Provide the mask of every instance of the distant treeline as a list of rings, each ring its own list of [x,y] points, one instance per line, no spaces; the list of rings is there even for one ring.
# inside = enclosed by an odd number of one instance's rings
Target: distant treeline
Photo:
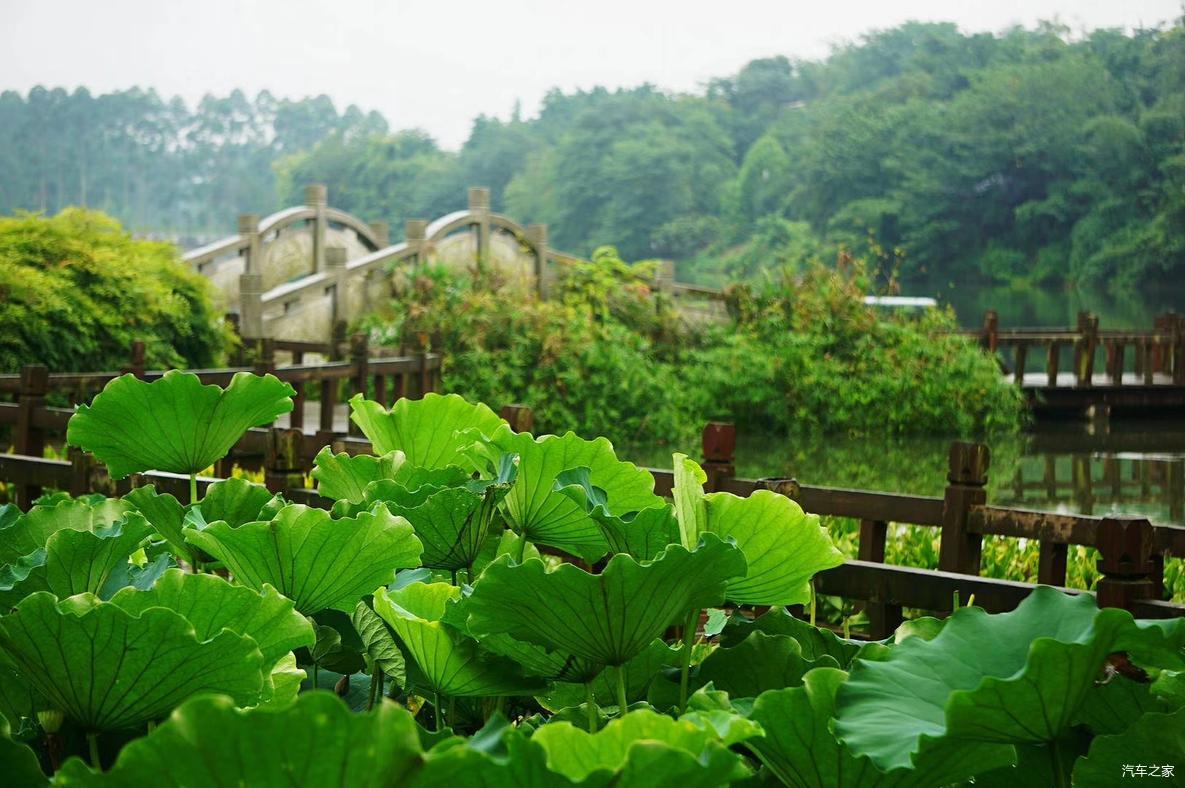
[[[838,244],[897,264],[905,273],[980,274],[1001,280],[1092,279],[1124,284],[1185,272],[1185,26],[1124,32],[1103,29],[1078,37],[1053,24],[992,34],[962,35],[954,25],[913,23],[867,35],[818,62],[777,57],[753,61],[732,77],[713,80],[698,94],[668,94],[648,85],[628,90],[550,93],[533,119],[479,117],[460,152],[443,151],[422,131],[389,132],[382,118],[351,108],[340,116],[326,98],[290,103],[268,97],[208,99],[193,111],[140,90],[101,97],[45,91],[0,97],[0,126],[16,131],[0,136],[0,209],[56,207],[78,201],[109,210],[133,226],[196,230],[228,226],[235,212],[298,202],[304,183],[326,182],[334,205],[400,227],[405,218],[431,218],[461,206],[466,185],[490,186],[494,207],[523,221],[549,224],[553,246],[579,253],[613,242],[625,258],[667,257],[689,261],[700,276],[749,276],[769,265],[829,254]]]

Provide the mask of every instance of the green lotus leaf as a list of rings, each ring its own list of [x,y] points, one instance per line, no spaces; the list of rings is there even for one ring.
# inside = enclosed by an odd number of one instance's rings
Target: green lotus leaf
[[[79,406],[67,427],[67,443],[88,451],[104,462],[113,478],[120,479],[131,473],[153,470],[195,475],[223,457],[249,428],[274,422],[277,417],[292,410],[294,388],[271,375],[259,376],[244,372],[237,373],[225,390],[215,385],[202,385],[197,375],[173,370],[149,384],[128,373],[109,382],[90,404]]]
[[[365,655],[372,672],[375,666],[401,687],[406,685],[406,664],[390,629],[364,598],[358,602],[352,615],[351,620],[362,641]]]
[[[164,717],[170,710],[198,691],[228,694],[241,706],[257,702],[264,684],[263,656],[253,639],[225,630],[206,640],[198,639],[192,625],[180,614],[164,608],[149,608],[136,617],[118,605],[79,595],[60,603],[49,593],[36,593],[23,600],[12,613],[0,618],[0,646],[27,683],[57,709],[89,731],[121,729]]]
[[[537,674],[554,679],[546,694],[537,699],[543,707],[555,712],[567,707],[574,707],[586,702],[586,688],[581,679],[591,678],[595,701],[602,706],[613,706],[617,704],[617,669],[603,669],[599,666],[558,652],[545,652],[562,658],[561,669],[551,675]],[[624,681],[628,703],[646,699],[648,688],[664,665],[677,665],[681,649],[669,647],[662,639],[656,639],[644,650],[626,663]],[[492,648],[491,640],[499,638],[511,639],[504,635],[482,638],[482,646]],[[518,641],[511,641],[518,648],[543,649]],[[580,675],[580,669],[590,672],[591,676]],[[513,649],[507,647],[506,654],[513,656]]]
[[[589,468],[589,483],[603,491],[612,512],[627,513],[662,505],[664,501],[653,493],[654,481],[649,472],[617,459],[611,443],[603,437],[589,442],[570,432],[562,436],[545,435],[537,439],[526,433],[517,434],[505,427],[491,438],[485,450],[487,455],[517,454],[520,458],[518,476],[505,501],[508,519],[513,528],[532,541],[552,546],[593,561],[607,552],[608,546],[596,522],[572,499],[555,489],[557,480],[565,472],[575,468]]]
[[[699,727],[712,731],[727,747],[765,735],[762,726],[742,714],[741,709],[748,711],[752,705],[747,701],[739,701],[735,706],[727,694],[710,684],[696,690],[688,699],[686,711],[680,715],[679,720],[691,722]]]
[[[411,683],[433,693],[449,696],[494,696],[532,694],[544,688],[540,680],[524,676],[515,663],[481,651],[477,642],[443,621],[448,606],[460,597],[460,589],[444,583],[416,583],[397,590],[378,589],[374,597],[374,610],[394,631],[405,654],[418,670]]]
[[[673,481],[672,496],[682,544],[688,548],[697,543],[701,534],[708,531],[708,517],[703,487],[707,480],[706,474],[698,464],[683,454],[677,452],[673,457]]]
[[[600,574],[591,574],[567,563],[550,570],[537,558],[516,565],[504,557],[487,567],[467,602],[470,629],[482,635],[501,633],[603,665],[622,665],[641,652],[670,625],[686,616],[688,610],[721,604],[726,581],[744,574],[746,562],[738,549],[709,535],[693,552],[673,544],[653,561],[640,563],[624,553],[613,556]]]
[[[499,788],[504,785],[519,788],[545,788],[572,784],[568,779],[547,769],[545,751],[499,714],[495,714],[473,737],[454,737],[439,743],[427,753],[424,768],[414,780],[414,788]]]
[[[33,554],[43,559],[35,565],[24,564],[28,571],[22,579],[7,588],[4,580],[0,577],[0,606],[8,607],[32,593],[39,591],[47,591],[62,599],[80,593],[99,594],[118,567],[126,567],[130,556],[150,534],[152,530],[143,516],[133,512],[117,523],[91,531],[60,530],[50,536],[46,548]]]
[[[427,484],[411,492],[394,482],[377,482],[366,490],[366,502],[385,502],[392,513],[407,518],[424,546],[422,563],[425,567],[453,571],[470,568],[480,552],[499,504],[510,490],[510,483],[488,482],[470,482],[464,486],[439,488]]]
[[[1006,745],[959,741],[951,739],[927,740],[913,762],[886,772],[879,770],[868,757],[858,756],[836,739],[831,730],[836,707],[835,695],[848,676],[842,670],[818,667],[805,675],[802,686],[765,692],[756,699],[749,717],[763,726],[765,736],[747,742],[761,761],[783,784],[800,788],[841,788],[905,786],[916,787],[961,784],[973,774],[1011,765],[1015,760],[1013,748]]]
[[[133,506],[116,499],[104,499],[100,504],[94,504],[84,499],[65,499],[52,504],[32,506],[27,513],[13,517],[12,510],[6,510],[6,517],[0,521],[0,565],[14,563],[31,553],[46,546],[50,536],[61,530],[90,531],[109,526],[122,518]]]
[[[1109,654],[1129,650],[1137,660],[1174,667],[1182,664],[1181,648],[1185,643],[1185,619],[1152,622],[1134,621],[1129,612],[1111,608],[1099,610],[1092,595],[1069,596],[1049,587],[1038,587],[1015,611],[991,616],[977,608],[959,608],[932,640],[913,637],[892,648],[882,661],[857,660],[848,681],[839,689],[836,733],[853,751],[867,755],[884,770],[906,767],[925,740],[946,736],[987,742],[1039,744],[1056,740],[1068,729]]]
[[[302,684],[307,677],[307,672],[299,667],[295,655],[291,651],[280,659],[269,674],[265,687],[261,695],[260,706],[266,705],[272,708],[277,708],[290,705],[296,700],[299,695]]]
[[[789,498],[771,491],[759,490],[744,498],[727,493],[704,494],[702,489],[703,473],[694,462],[676,454],[676,467],[684,469],[677,480],[679,487],[674,492],[677,515],[695,521],[679,525],[684,534],[714,533],[722,539],[733,538],[746,557],[748,568],[746,576],[729,584],[728,600],[743,604],[780,605],[803,604],[810,602],[810,580],[816,573],[843,564],[843,557],[819,522],[817,515],[807,515],[798,504]]]
[[[464,465],[467,461],[461,451],[475,441],[473,431],[484,436],[491,435],[506,423],[483,403],[471,404],[457,394],[444,395],[429,393],[419,400],[399,399],[389,411],[379,403],[364,399],[360,393],[349,401],[352,412],[351,417],[371,442],[375,452],[382,455],[394,451],[402,451],[410,465],[425,468],[439,468],[451,465]]]
[[[184,540],[183,529],[185,521],[185,507],[170,493],[157,493],[154,484],[133,489],[123,500],[130,504],[146,518],[149,523],[165,540],[176,555],[189,563],[193,564],[192,549]]]
[[[1169,712],[1175,710],[1177,705],[1152,693],[1150,684],[1134,681],[1117,675],[1104,682],[1095,684],[1087,693],[1074,721],[1075,725],[1084,725],[1097,735],[1111,735],[1122,733],[1137,719],[1149,712]]]
[[[246,523],[269,519],[283,503],[283,499],[270,491],[264,486],[241,478],[230,478],[210,484],[203,498],[197,505],[189,508],[186,517],[186,525],[192,525],[201,529],[211,522],[224,521],[234,529]]]
[[[307,619],[295,610],[293,602],[265,584],[260,593],[244,586],[236,586],[215,575],[186,573],[173,568],[164,574],[151,590],[140,591],[129,588],[118,592],[110,601],[137,617],[150,608],[163,607],[182,615],[193,627],[198,640],[211,640],[223,629],[253,638],[263,656],[263,667],[269,671],[287,652],[313,643],[313,630]]]
[[[393,451],[379,457],[367,455],[352,456],[345,452],[334,454],[327,445],[314,457],[314,468],[311,474],[318,484],[317,490],[320,495],[335,500],[344,500],[354,503],[362,503],[367,485],[380,479],[394,479],[396,471],[407,461],[403,452]]]
[[[11,739],[9,722],[4,715],[0,714],[0,766],[3,770],[5,783],[14,788],[31,788],[48,785],[48,781],[41,770],[37,755],[27,746]]]
[[[564,472],[557,477],[556,490],[571,499],[596,523],[611,552],[628,554],[639,560],[651,560],[669,544],[679,542],[679,528],[669,504],[664,504],[621,515],[611,514],[604,491],[592,486],[589,468],[578,468]]]
[[[409,523],[381,506],[352,518],[332,519],[327,511],[296,504],[283,507],[271,521],[251,522],[234,529],[224,522],[215,522],[204,530],[186,529],[186,540],[222,561],[231,570],[237,582],[260,591],[267,583],[295,602],[297,610],[308,615],[330,607],[352,611],[358,600],[379,586],[392,581],[397,569],[417,566],[422,548]]]
[[[784,635],[769,635],[757,630],[736,646],[716,648],[699,666],[693,686],[701,686],[708,683],[736,698],[754,698],[766,691],[800,685],[804,675],[815,666],[839,667],[833,658],[823,655],[817,663],[806,659],[797,640]]]
[[[108,773],[97,775],[77,759],[65,764],[56,781],[64,786],[141,787],[149,774],[152,785],[191,788],[246,786],[265,788],[272,786],[315,786],[319,788],[382,788],[410,783],[424,761],[413,717],[395,703],[385,702],[369,713],[356,714],[329,692],[312,692],[300,696],[293,705],[279,708],[236,709],[227,698],[194,698],[176,710],[170,719],[147,736],[128,744]]]
[[[688,720],[677,720],[647,709],[638,709],[614,719],[596,733],[589,733],[567,722],[549,723],[535,731],[531,739],[546,751],[548,768],[576,782],[612,776],[612,786],[719,786],[746,774],[739,755],[729,750],[711,727],[702,727]]]
[[[801,648],[802,657],[812,663],[812,667],[838,667],[846,670],[857,656],[872,645],[866,642],[844,639],[830,630],[818,628],[789,614],[783,607],[774,607],[754,620],[740,615],[729,616],[721,633],[719,641],[722,647],[731,648],[743,643],[754,632],[761,632],[767,635],[783,635],[795,639]],[[827,657],[834,662],[826,661]]]
[[[1182,777],[1185,757],[1185,708],[1171,713],[1147,713],[1121,733],[1095,737],[1085,758],[1080,759],[1073,768],[1072,783],[1076,788],[1109,788],[1133,778],[1137,782],[1143,779],[1152,784],[1177,784]]]

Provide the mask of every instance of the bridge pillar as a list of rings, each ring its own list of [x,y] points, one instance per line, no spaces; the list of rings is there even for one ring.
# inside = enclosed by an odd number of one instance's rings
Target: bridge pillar
[[[238,218],[238,231],[241,237],[246,241],[246,245],[241,254],[244,260],[243,273],[247,274],[258,273],[261,268],[262,262],[260,258],[260,242],[258,229],[259,221],[259,216],[255,214],[241,214]]]
[[[333,277],[332,317],[332,325],[336,328],[339,323],[344,323],[348,321],[348,316],[346,265],[346,248],[338,246],[333,246],[326,249],[326,273]]]
[[[405,222],[405,239],[409,249],[414,255],[412,259],[413,263],[417,265],[423,262],[422,257],[422,249],[426,234],[427,222],[424,220],[412,219]]]
[[[259,339],[264,336],[263,325],[263,313],[261,296],[263,292],[263,279],[261,274],[254,273],[240,275],[239,280],[240,301],[239,328],[241,336],[245,339]]]
[[[535,256],[535,270],[536,290],[539,298],[547,298],[550,292],[550,271],[547,265],[548,251],[548,229],[546,224],[532,224],[527,229],[527,237],[529,244],[533,247]]]
[[[323,184],[313,184],[305,187],[305,202],[307,207],[313,209],[315,213],[313,221],[313,272],[317,273],[325,269],[325,250],[327,226],[327,187]]]
[[[388,222],[379,220],[368,223],[370,228],[374,234],[379,248],[381,249],[390,245],[390,235]]]
[[[490,246],[490,190],[485,187],[470,187],[468,193],[469,211],[476,216],[477,238],[477,271],[483,270],[489,262]]]

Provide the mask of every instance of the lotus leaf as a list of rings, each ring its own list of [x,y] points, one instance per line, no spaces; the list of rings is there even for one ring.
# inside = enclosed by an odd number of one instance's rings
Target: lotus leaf
[[[149,608],[137,616],[110,602],[101,602],[92,596],[77,596],[59,603],[50,593],[40,592],[23,599],[13,612],[0,618],[0,646],[27,683],[57,709],[89,731],[122,729],[162,718],[185,699],[198,692],[226,693],[242,706],[257,702],[264,684],[263,656],[254,639],[224,629],[209,639],[199,639],[189,621],[171,609]]]
[[[476,641],[444,622],[447,607],[459,598],[460,589],[444,583],[429,584],[415,583],[398,590],[379,589],[374,596],[374,610],[394,630],[405,653],[419,671],[412,682],[426,690],[448,696],[490,696],[529,694],[542,690],[542,681],[526,677],[515,663],[481,651]]]
[[[351,518],[333,520],[326,511],[294,504],[282,508],[272,520],[250,523],[234,528],[223,522],[215,522],[204,530],[186,529],[186,540],[222,561],[232,572],[237,582],[260,591],[268,583],[296,603],[297,610],[307,615],[332,607],[351,612],[359,599],[381,585],[393,581],[396,569],[418,566],[422,546],[405,519],[393,515],[382,505]]]
[[[227,698],[194,698],[176,710],[168,721],[146,737],[127,745],[110,771],[99,776],[77,760],[67,763],[56,779],[62,786],[141,787],[149,774],[153,785],[195,788],[234,786],[315,786],[319,788],[377,788],[408,784],[422,766],[423,756],[412,715],[394,703],[385,702],[369,713],[354,714],[341,700],[326,692],[311,692],[282,708],[237,709]]]
[[[396,471],[405,464],[406,458],[402,452],[394,451],[379,457],[367,455],[352,456],[344,452],[335,455],[327,445],[314,457],[314,468],[311,475],[318,483],[318,492],[324,497],[358,503],[363,500],[367,485],[377,480],[394,479]]]
[[[959,784],[974,774],[1010,765],[1015,759],[1012,746],[960,741],[949,739],[928,740],[913,762],[883,773],[869,758],[856,755],[836,739],[831,730],[836,706],[834,697],[848,675],[837,669],[822,667],[805,674],[802,686],[765,692],[756,699],[749,717],[763,726],[765,736],[748,743],[768,769],[784,784],[798,788],[841,788],[906,786],[917,787]]]
[[[934,639],[910,638],[891,649],[883,661],[858,660],[838,694],[837,736],[855,752],[867,755],[884,770],[906,767],[925,741],[946,736],[989,742],[1038,744],[1056,740],[1070,726],[1108,655],[1121,650],[1171,666],[1181,665],[1180,649],[1185,642],[1185,620],[1137,623],[1127,611],[1111,608],[1100,610],[1091,595],[1069,596],[1049,587],[1038,587],[1015,611],[991,616],[978,608],[961,608],[953,613]]]
[[[106,464],[113,478],[120,479],[131,473],[153,470],[195,475],[223,457],[249,428],[274,422],[277,417],[292,410],[294,388],[271,375],[259,376],[240,371],[225,390],[215,385],[202,385],[197,375],[173,369],[149,384],[128,373],[109,382],[89,405],[80,405],[68,424],[67,443],[88,451]]]
[[[484,404],[471,404],[457,394],[442,395],[428,392],[421,400],[400,399],[389,411],[379,403],[364,399],[360,393],[351,398],[352,419],[371,442],[375,452],[384,455],[393,451],[402,451],[410,465],[425,468],[438,468],[466,463],[461,451],[478,437],[491,435],[506,423]]]
[[[591,574],[567,563],[550,570],[537,558],[516,565],[504,557],[488,566],[467,602],[470,629],[480,634],[501,633],[603,665],[622,665],[641,652],[671,624],[683,619],[688,610],[720,604],[726,582],[745,573],[745,561],[738,549],[710,535],[692,552],[673,544],[653,561],[640,563],[624,553],[613,556],[600,574]]]

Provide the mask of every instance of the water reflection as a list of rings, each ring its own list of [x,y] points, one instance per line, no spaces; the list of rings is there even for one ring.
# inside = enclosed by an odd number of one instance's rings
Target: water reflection
[[[992,457],[988,491],[988,503],[1070,513],[1143,515],[1155,523],[1185,524],[1185,419],[1113,421],[1105,424],[1044,423],[1019,436],[991,441]],[[924,437],[894,439],[833,436],[792,439],[742,433],[738,438],[736,461],[738,475],[751,478],[766,476],[793,477],[806,484],[866,489],[939,496],[945,488],[950,437]],[[624,447],[620,453],[636,462],[654,467],[671,467],[670,451]],[[684,448],[689,455],[696,456],[698,452]]]

